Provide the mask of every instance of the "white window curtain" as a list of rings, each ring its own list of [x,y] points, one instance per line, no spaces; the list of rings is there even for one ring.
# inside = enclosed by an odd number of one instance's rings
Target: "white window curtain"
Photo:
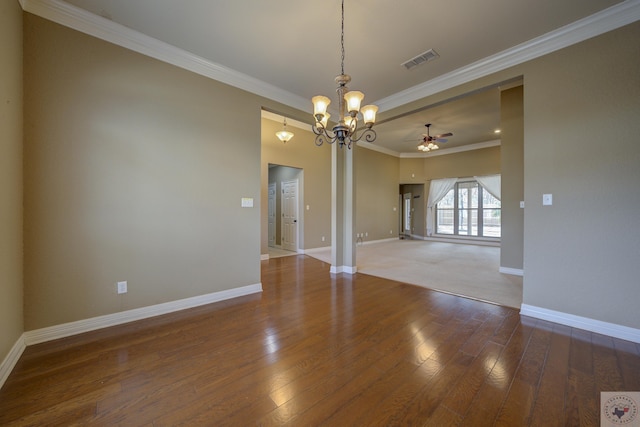
[[[427,202],[427,236],[433,236],[434,218],[434,207],[455,185],[457,181],[457,178],[446,178],[444,179],[432,180],[430,186],[429,194]]]
[[[493,196],[499,200],[501,200],[501,174],[496,175],[480,176],[474,176],[474,179],[485,189]]]

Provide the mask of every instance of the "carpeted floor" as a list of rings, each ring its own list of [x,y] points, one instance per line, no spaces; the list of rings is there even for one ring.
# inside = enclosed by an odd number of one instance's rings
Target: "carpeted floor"
[[[375,276],[417,285],[432,289],[520,309],[522,301],[522,277],[499,273],[500,248],[496,247],[414,240],[394,240],[357,246],[356,261],[358,272]],[[308,255],[329,263],[331,259],[330,247],[312,251]]]

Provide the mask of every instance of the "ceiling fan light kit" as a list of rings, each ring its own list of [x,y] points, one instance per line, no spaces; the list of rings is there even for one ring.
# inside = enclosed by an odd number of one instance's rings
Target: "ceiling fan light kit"
[[[339,117],[338,122],[331,130],[327,128],[330,115],[327,110],[331,101],[328,97],[320,95],[312,97],[312,102],[314,106],[314,113],[315,123],[311,128],[316,135],[315,145],[320,146],[325,142],[332,144],[337,141],[341,147],[346,146],[350,149],[352,144],[364,138],[368,143],[376,140],[376,134],[373,128],[378,107],[374,105],[366,105],[360,109],[360,105],[364,97],[364,93],[357,91],[349,91],[347,84],[351,81],[351,77],[344,73],[344,0],[342,0],[341,17],[341,74],[334,79],[338,85],[336,91],[338,95],[338,109]],[[364,128],[358,128],[359,121],[364,122]]]
[[[439,147],[436,142],[444,143],[448,140],[444,138],[454,135],[450,132],[433,136],[430,135],[430,130],[431,124],[429,123],[424,125],[427,127],[427,134],[423,134],[422,143],[417,147],[419,151],[427,152],[439,149]]]

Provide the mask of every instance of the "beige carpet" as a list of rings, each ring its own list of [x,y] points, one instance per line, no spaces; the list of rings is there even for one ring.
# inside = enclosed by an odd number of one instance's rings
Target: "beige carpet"
[[[361,245],[357,246],[356,261],[358,272],[421,286],[436,290],[520,309],[522,301],[522,277],[499,273],[500,248],[495,247],[413,240],[399,240]],[[330,248],[307,254],[328,263],[331,259]]]

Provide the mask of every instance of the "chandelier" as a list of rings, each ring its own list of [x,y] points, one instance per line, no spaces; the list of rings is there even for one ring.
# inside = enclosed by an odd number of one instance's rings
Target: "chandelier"
[[[283,130],[276,132],[276,136],[284,143],[286,144],[294,135],[294,134],[286,129],[286,118],[284,118],[283,129]]]
[[[357,91],[349,91],[346,85],[351,81],[351,76],[344,74],[344,60],[345,56],[344,43],[344,0],[342,0],[341,41],[341,74],[334,79],[338,85],[336,91],[338,95],[338,107],[339,117],[338,122],[331,130],[327,129],[330,114],[326,111],[331,101],[328,97],[320,95],[312,97],[312,102],[314,106],[314,116],[316,123],[312,126],[313,132],[317,135],[315,141],[316,145],[320,146],[325,142],[332,144],[337,141],[341,147],[345,145],[350,149],[352,144],[364,138],[367,142],[373,142],[376,138],[376,134],[372,127],[375,122],[375,117],[378,107],[374,105],[367,105],[361,108],[360,104],[364,97],[364,93]],[[364,124],[364,128],[358,128],[360,119]]]

